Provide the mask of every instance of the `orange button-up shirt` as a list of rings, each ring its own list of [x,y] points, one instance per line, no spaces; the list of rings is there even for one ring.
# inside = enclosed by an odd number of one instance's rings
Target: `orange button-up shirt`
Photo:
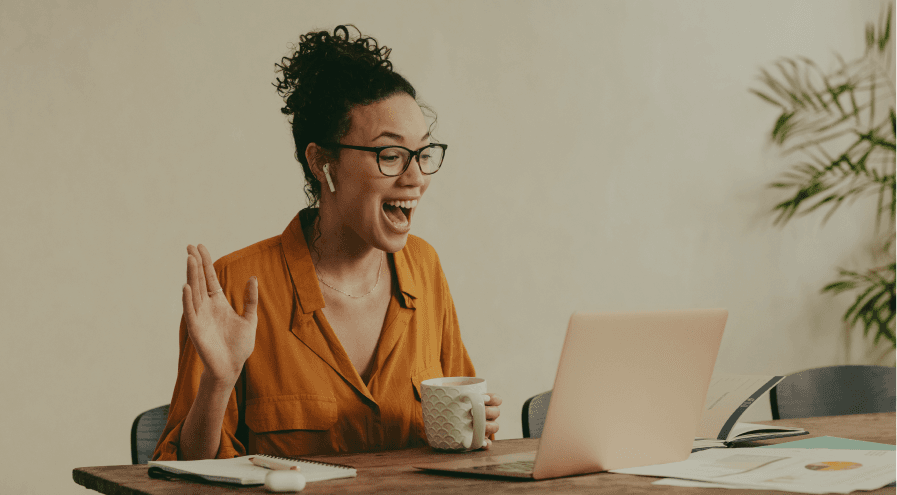
[[[387,256],[395,268],[392,294],[374,356],[370,381],[365,385],[321,310],[325,305],[302,229],[318,212],[308,208],[300,212],[281,235],[260,242],[219,259],[214,265],[225,296],[240,315],[243,311],[243,297],[246,281],[255,274],[259,287],[258,323],[254,351],[246,362],[227,405],[217,458],[224,458],[259,453],[286,456],[405,448],[426,444],[420,402],[420,381],[440,376],[475,376],[474,368],[461,339],[455,309],[436,251],[423,240],[411,235],[402,251]],[[197,392],[203,365],[181,320],[178,373],[167,423],[152,458],[156,460],[176,460],[182,426]]]

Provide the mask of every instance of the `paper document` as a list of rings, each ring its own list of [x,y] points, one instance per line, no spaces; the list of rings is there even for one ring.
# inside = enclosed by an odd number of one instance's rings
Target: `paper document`
[[[693,453],[686,461],[650,466],[613,470],[614,473],[667,477],[708,482],[739,488],[777,490],[816,494],[835,493],[849,493],[856,490],[873,490],[887,485],[894,479],[895,451],[876,450],[782,449],[712,449]]]
[[[830,449],[865,450],[896,450],[894,445],[840,438],[838,437],[822,436],[778,444],[761,446],[756,448],[769,449],[794,448],[809,449],[825,448]],[[751,488],[761,490],[766,488],[761,486],[757,487],[749,487],[738,485],[730,485],[723,483],[716,483],[670,478],[666,478],[651,483],[657,485],[688,487],[715,488],[727,488],[740,489]],[[709,443],[717,441],[696,439],[695,446],[704,445],[699,442]],[[893,481],[885,486],[896,486]]]

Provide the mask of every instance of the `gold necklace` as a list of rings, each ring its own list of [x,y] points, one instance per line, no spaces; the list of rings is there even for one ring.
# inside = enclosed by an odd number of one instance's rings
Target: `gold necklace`
[[[330,288],[347,296],[351,298],[361,298],[365,297],[373,292],[376,288],[378,286],[382,269],[382,262],[383,258],[381,256],[380,263],[378,269],[377,279],[375,284],[369,292],[363,295],[357,296],[352,295],[328,284],[323,280],[316,271],[316,275],[320,282]]]

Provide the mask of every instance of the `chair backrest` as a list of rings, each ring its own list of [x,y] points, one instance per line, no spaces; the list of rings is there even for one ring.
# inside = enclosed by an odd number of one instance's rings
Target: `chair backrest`
[[[552,391],[548,391],[529,398],[524,404],[522,410],[522,425],[524,438],[537,438],[541,437],[547,413]]]
[[[895,412],[895,368],[883,366],[851,365],[842,365],[810,369],[790,375],[770,391],[770,400],[773,419],[781,419],[883,412]]]
[[[146,464],[151,458],[157,443],[165,427],[169,410],[169,405],[163,405],[147,411],[137,416],[133,423],[131,431],[131,452],[132,464]]]

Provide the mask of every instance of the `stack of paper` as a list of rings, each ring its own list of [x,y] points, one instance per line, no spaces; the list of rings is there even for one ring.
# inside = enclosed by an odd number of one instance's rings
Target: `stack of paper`
[[[894,481],[895,452],[891,450],[856,450],[813,448],[755,448],[751,449],[711,449],[693,453],[686,461],[666,464],[616,470],[614,473],[667,477],[693,481],[661,480],[657,484],[747,489],[778,490],[815,494],[836,493],[846,494],[856,490],[874,490],[885,486]],[[698,485],[694,481],[705,482]]]

